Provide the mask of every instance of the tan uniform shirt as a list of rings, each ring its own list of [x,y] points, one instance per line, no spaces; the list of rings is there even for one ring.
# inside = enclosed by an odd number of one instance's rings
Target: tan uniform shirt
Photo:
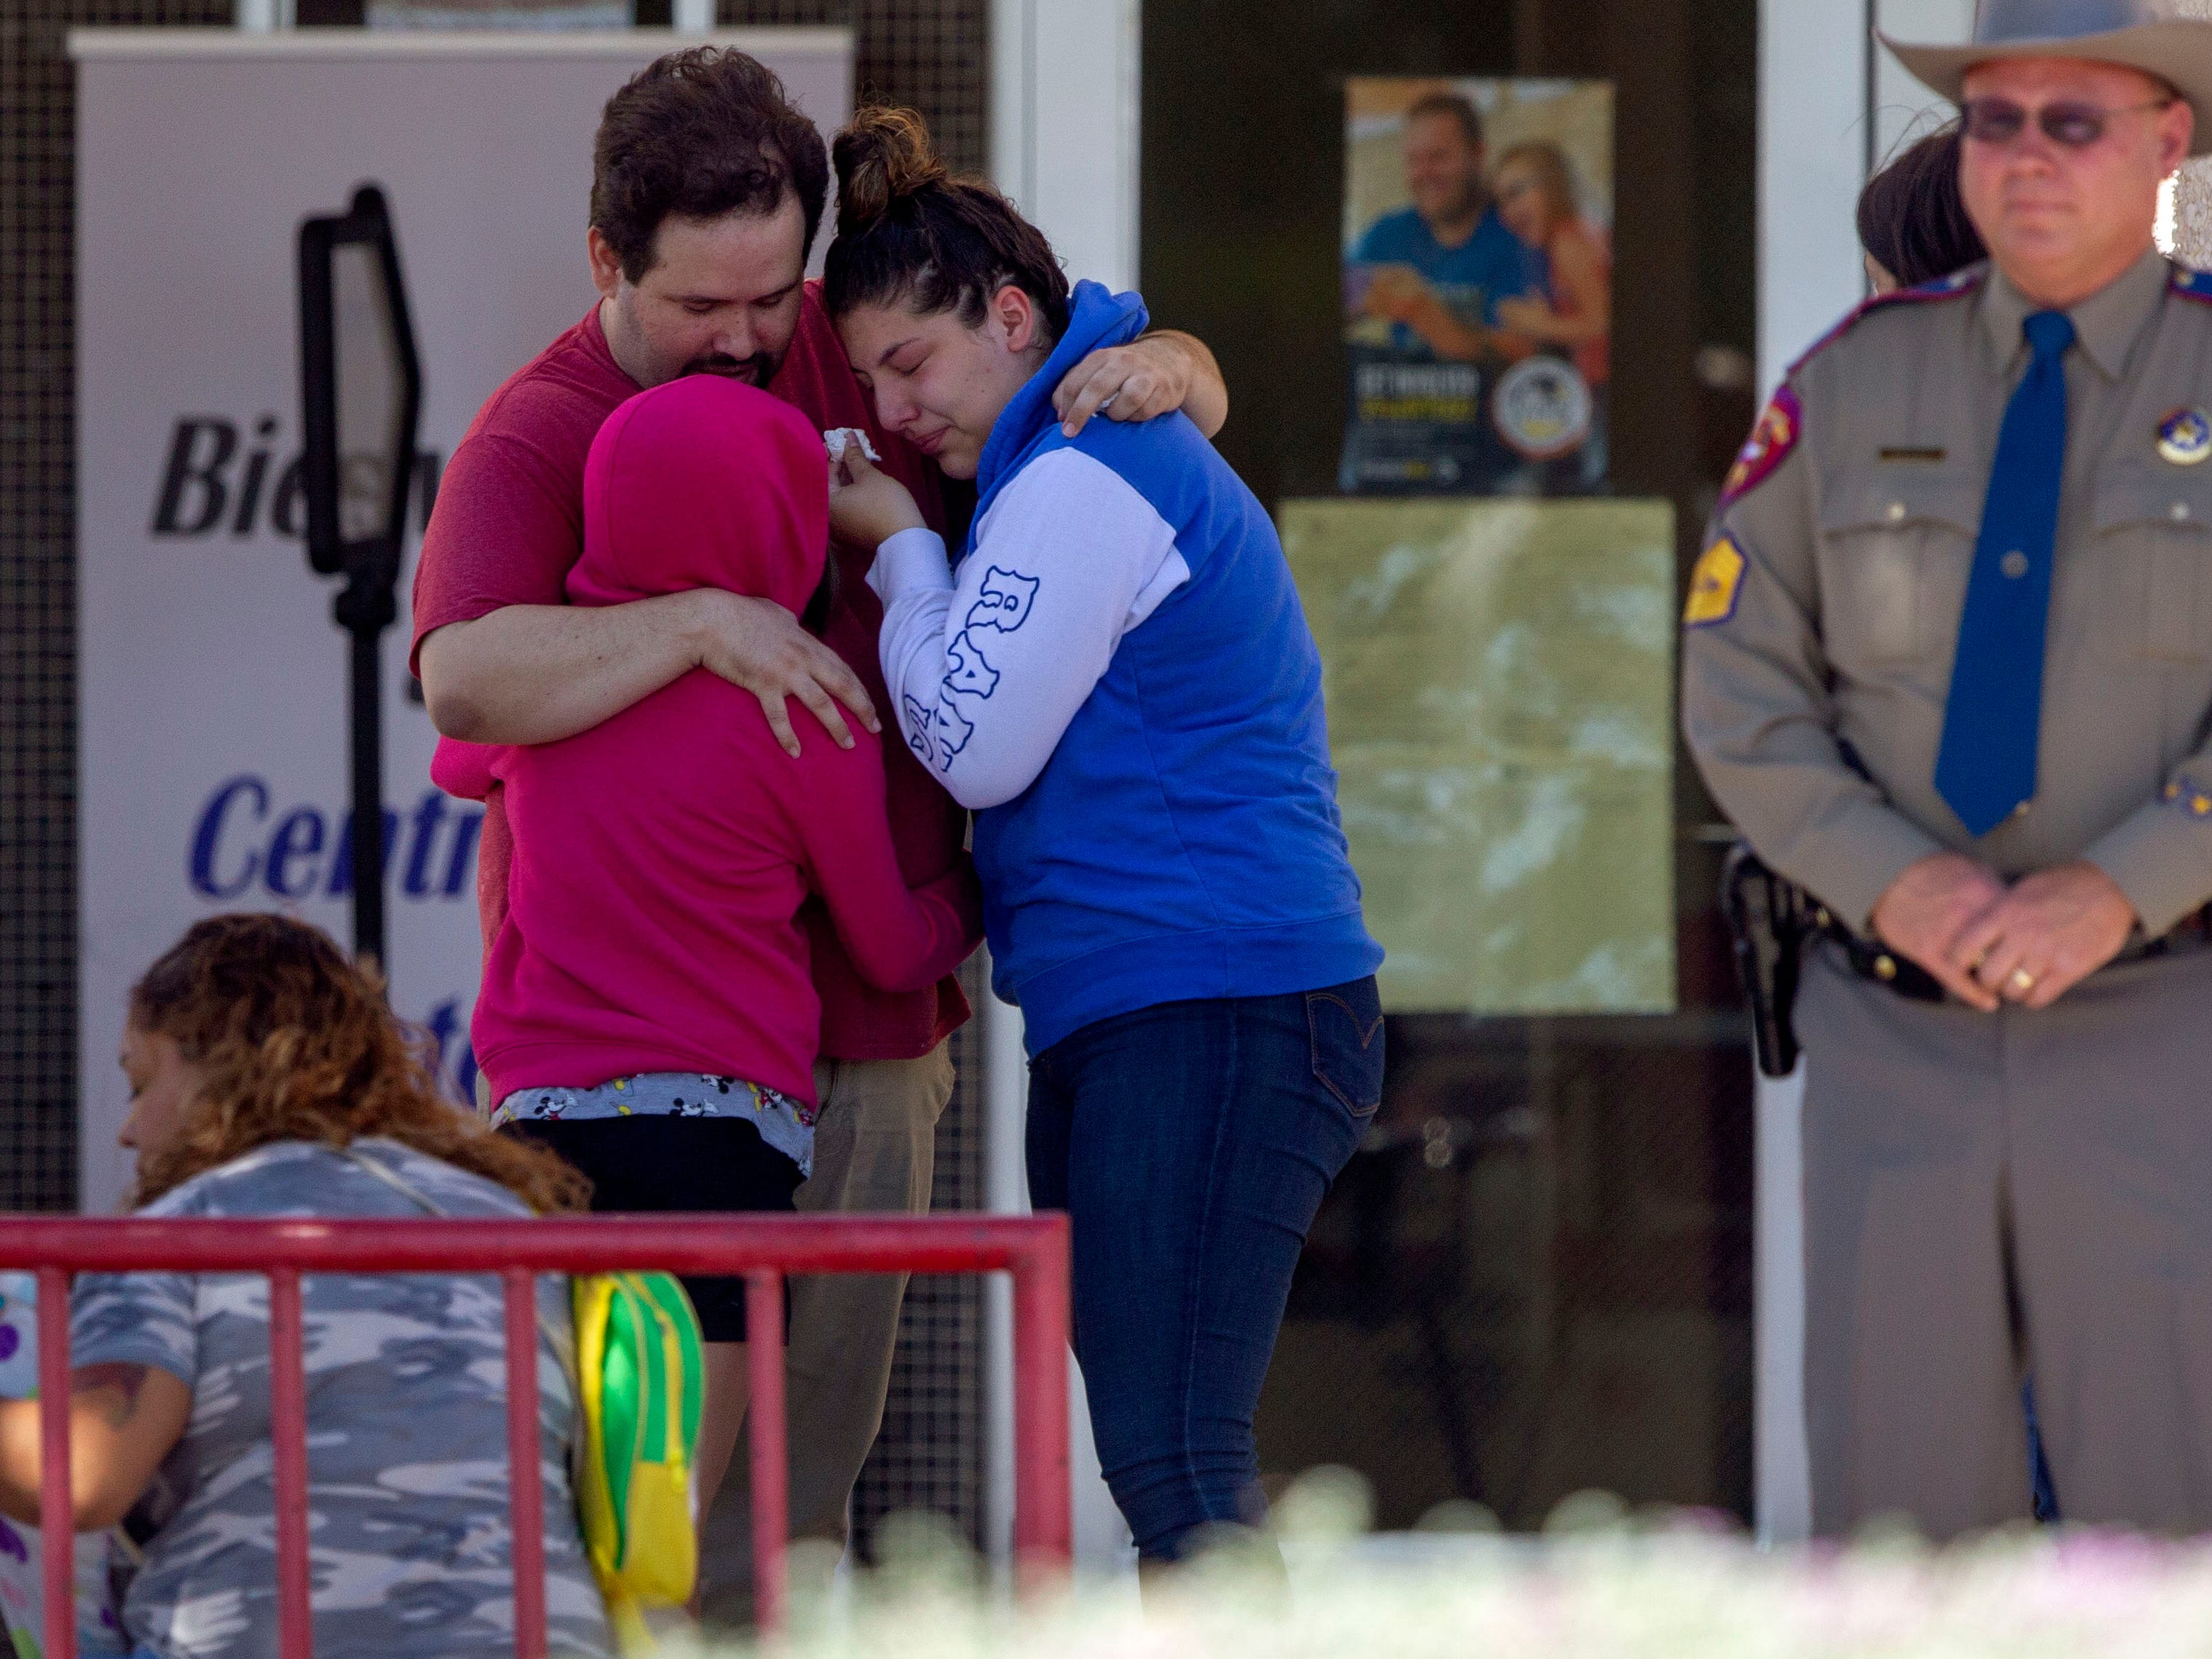
[[[2212,412],[2212,280],[2175,270],[2154,252],[2070,313],[2078,337],[2064,359],[2069,424],[2047,635],[2037,790],[2027,809],[1975,842],[1933,785],[1959,628],[2000,424],[2031,358],[2021,325],[2034,307],[1998,272],[1963,273],[1952,293],[1877,303],[1797,367],[1746,458],[1757,481],[1725,498],[1694,583],[1684,643],[1684,718],[1687,738],[1713,796],[1764,859],[1858,927],[1906,866],[1943,848],[1966,850],[2008,878],[2086,857],[2118,883],[2149,934],[2161,934],[2212,894],[2212,424],[2203,443],[2186,411]]]

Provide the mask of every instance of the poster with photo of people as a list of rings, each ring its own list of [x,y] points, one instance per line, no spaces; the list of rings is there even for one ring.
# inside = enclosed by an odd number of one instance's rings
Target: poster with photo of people
[[[1346,172],[1343,234],[1344,306],[1351,385],[1339,484],[1347,494],[1585,495],[1606,490],[1611,331],[1613,98],[1610,82],[1358,77],[1346,82]]]

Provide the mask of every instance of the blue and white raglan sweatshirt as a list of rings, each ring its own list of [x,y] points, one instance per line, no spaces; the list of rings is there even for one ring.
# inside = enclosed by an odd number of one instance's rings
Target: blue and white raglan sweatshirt
[[[1383,954],[1368,935],[1338,813],[1325,730],[1319,658],[1273,524],[1258,501],[1180,412],[1140,424],[1093,419],[1075,439],[1062,435],[1051,394],[1067,370],[1090,351],[1134,340],[1147,323],[1141,299],[1085,282],[1075,289],[1066,335],[996,421],[980,461],[978,510],[956,570],[933,532],[911,530],[884,542],[869,580],[887,607],[880,640],[886,678],[906,740],[957,799],[977,811],[974,842],[998,994],[1022,1007],[1032,1055],[1096,1020],[1170,1001],[1276,994],[1327,988],[1372,973]]]

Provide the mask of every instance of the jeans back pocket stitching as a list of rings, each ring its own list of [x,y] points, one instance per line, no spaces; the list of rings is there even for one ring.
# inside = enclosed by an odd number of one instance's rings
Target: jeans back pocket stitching
[[[1361,1054],[1367,1054],[1383,1029],[1384,1016],[1379,1012],[1363,1035],[1359,1031],[1360,1015],[1346,1000],[1332,993],[1309,993],[1306,999],[1309,1018],[1310,1069],[1314,1078],[1323,1085],[1356,1119],[1370,1119],[1378,1112],[1381,1103],[1379,1087],[1376,1101],[1364,1106],[1352,1100],[1324,1068],[1312,1017],[1314,1008],[1321,1003],[1333,1003],[1345,1012],[1353,1026]]]
[[[1332,1003],[1343,1009],[1358,1030],[1359,1016],[1348,1002],[1332,992],[1307,994],[1307,1003],[1310,1011],[1318,1002]],[[1358,1046],[1363,1054],[1368,1050],[1382,1028],[1386,1016],[1379,1012],[1364,1034],[1359,1036]]]

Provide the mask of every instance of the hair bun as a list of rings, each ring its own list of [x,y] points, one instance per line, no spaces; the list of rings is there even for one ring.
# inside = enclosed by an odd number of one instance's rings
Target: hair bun
[[[840,236],[860,234],[888,213],[897,201],[950,178],[949,171],[934,153],[925,121],[918,112],[906,108],[878,107],[860,111],[832,143],[832,155],[838,186],[837,229]]]

